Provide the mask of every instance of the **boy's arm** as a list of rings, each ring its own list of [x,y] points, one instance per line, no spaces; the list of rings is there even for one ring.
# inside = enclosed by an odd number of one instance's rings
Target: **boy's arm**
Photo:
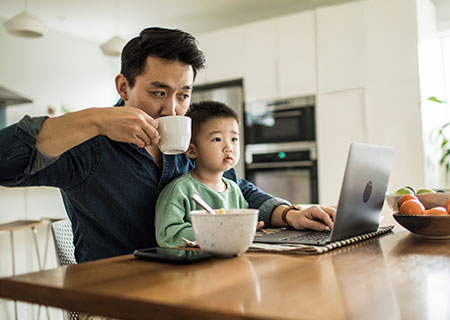
[[[191,223],[185,220],[186,212],[190,212],[190,208],[185,208],[182,203],[188,203],[189,201],[184,202],[181,199],[179,191],[175,191],[169,184],[160,194],[157,201],[155,211],[155,235],[159,246],[164,247],[168,247],[179,246],[183,244],[182,237],[194,241],[195,239],[194,232]]]

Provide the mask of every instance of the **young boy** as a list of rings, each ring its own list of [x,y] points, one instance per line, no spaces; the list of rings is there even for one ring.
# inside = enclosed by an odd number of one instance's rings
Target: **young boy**
[[[196,192],[214,209],[248,208],[248,204],[244,198],[241,191],[235,182],[223,177],[223,172],[233,168],[237,163],[240,157],[239,134],[239,123],[237,114],[223,103],[212,101],[205,101],[192,104],[185,116],[192,117],[192,133],[191,142],[186,154],[190,159],[195,160],[195,168],[176,179],[166,186],[159,196],[156,205],[155,225],[156,239],[160,246],[177,246],[183,243],[182,238],[195,240],[194,234],[191,223],[190,211],[202,209],[190,196]]]

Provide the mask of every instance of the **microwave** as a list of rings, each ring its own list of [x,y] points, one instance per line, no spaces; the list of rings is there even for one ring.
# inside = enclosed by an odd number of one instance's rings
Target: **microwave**
[[[286,99],[267,101],[256,101],[245,104],[245,142],[247,145],[267,143],[277,143],[307,141],[316,141],[315,124],[315,101],[314,96],[301,97]]]

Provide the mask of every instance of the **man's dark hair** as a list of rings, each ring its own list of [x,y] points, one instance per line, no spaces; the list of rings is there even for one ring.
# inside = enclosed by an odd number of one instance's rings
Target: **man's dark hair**
[[[127,80],[131,88],[134,86],[136,77],[144,72],[147,56],[154,56],[173,61],[178,61],[192,66],[195,80],[197,72],[205,66],[205,58],[203,53],[197,46],[197,41],[194,36],[181,30],[173,29],[168,29],[156,27],[152,27],[144,29],[140,32],[139,36],[132,39],[126,44],[122,51],[121,60],[121,72]]]
[[[236,112],[229,107],[225,104],[220,102],[214,101],[201,101],[203,102],[192,103],[189,108],[185,115],[192,119],[192,142],[197,135],[200,129],[202,124],[208,120],[214,118],[234,118],[239,124],[239,118]]]

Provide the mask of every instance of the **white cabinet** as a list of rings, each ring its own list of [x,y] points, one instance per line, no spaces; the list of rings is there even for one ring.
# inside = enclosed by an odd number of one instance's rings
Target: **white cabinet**
[[[337,204],[349,148],[351,142],[356,142],[367,143],[367,114],[365,108],[365,90],[361,89],[356,89],[330,93],[318,94],[316,102],[316,126],[318,153],[318,175],[319,195],[320,202],[328,205]]]
[[[315,11],[307,11],[247,25],[242,27],[245,35],[244,46],[244,59],[245,63],[244,70],[246,100],[251,100],[273,98],[280,98],[314,94],[316,90],[316,57],[315,34]]]
[[[366,2],[353,2],[351,3],[321,8],[317,9],[317,40],[318,78],[318,93],[344,90],[354,88],[361,88],[365,86],[366,44]]]
[[[243,46],[244,36],[240,27],[237,27],[204,34],[197,37],[200,49],[205,53],[207,68],[199,73],[196,84],[211,83],[235,79],[239,79],[243,77],[243,64],[244,66],[243,55],[244,48]]]
[[[274,98],[277,94],[277,49],[277,37],[278,21],[275,19],[272,19],[250,24],[240,27],[244,36],[244,49],[243,53],[244,67],[244,89],[246,101],[259,99]]]
[[[316,92],[316,48],[315,25],[315,11],[307,11],[283,17],[279,19],[279,37],[278,56],[279,66],[278,70],[279,88],[279,97],[287,97],[309,95],[314,95]]]
[[[316,48],[315,25],[315,11],[311,10],[281,17],[247,24],[231,28],[198,35],[199,46],[206,54],[207,69],[199,73],[196,84],[211,83],[242,78],[244,79],[245,101],[316,94]]]

